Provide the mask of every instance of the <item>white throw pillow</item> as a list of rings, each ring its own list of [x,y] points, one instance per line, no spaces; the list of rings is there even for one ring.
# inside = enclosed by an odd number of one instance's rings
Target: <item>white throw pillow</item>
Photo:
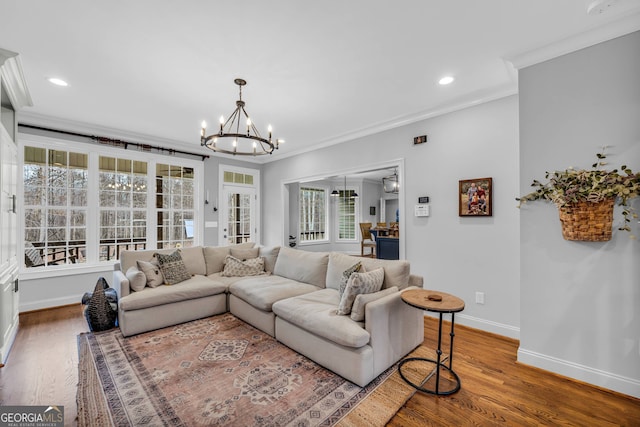
[[[379,268],[369,272],[363,273],[353,273],[350,277],[344,292],[341,298],[337,313],[339,315],[343,315],[350,314],[353,303],[357,295],[377,292],[381,289],[384,279],[384,268]]]
[[[260,257],[247,259],[243,261],[230,255],[228,255],[225,260],[225,265],[223,271],[221,272],[221,276],[226,277],[238,277],[262,275],[265,274],[264,267],[264,258]]]
[[[140,291],[146,287],[147,279],[144,273],[134,266],[131,266],[127,271],[125,275],[129,281],[130,288],[134,291]]]
[[[142,261],[138,260],[137,263],[139,269],[143,272],[146,277],[146,282],[147,286],[154,288],[164,283],[164,277],[157,262],[152,262]]]
[[[388,295],[398,292],[398,288],[396,286],[373,293],[367,294],[362,294],[356,295],[352,308],[350,316],[352,320],[360,322],[365,320],[365,313],[366,305],[371,302],[375,301]]]

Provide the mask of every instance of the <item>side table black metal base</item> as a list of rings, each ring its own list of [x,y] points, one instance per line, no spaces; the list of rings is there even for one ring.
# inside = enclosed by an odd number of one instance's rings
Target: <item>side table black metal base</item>
[[[440,376],[440,372],[438,368],[438,363],[436,360],[418,357],[410,357],[412,358],[407,358],[401,361],[398,366],[398,371],[402,379],[411,386],[420,391],[431,394],[440,395],[448,395],[453,394],[460,390],[460,379],[456,373],[443,363],[439,364],[440,368],[444,368],[450,372],[454,379],[455,385],[454,389],[441,391],[439,388]],[[428,389],[414,383],[404,376],[402,368],[405,363],[414,361],[426,362],[436,364],[436,384],[435,389]]]

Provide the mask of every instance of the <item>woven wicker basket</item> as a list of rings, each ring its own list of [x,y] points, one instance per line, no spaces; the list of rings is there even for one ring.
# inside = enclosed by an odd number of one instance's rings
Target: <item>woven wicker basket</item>
[[[580,202],[573,204],[564,206],[559,208],[559,214],[562,227],[562,232],[564,240],[583,241],[610,241],[612,233],[613,209],[615,199],[607,199],[597,203],[587,202]]]

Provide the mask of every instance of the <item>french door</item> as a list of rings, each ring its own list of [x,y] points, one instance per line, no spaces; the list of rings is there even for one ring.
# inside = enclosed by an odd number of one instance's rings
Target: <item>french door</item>
[[[222,246],[252,241],[257,242],[256,200],[257,200],[255,187],[249,187],[229,185],[223,185],[219,234],[219,244]]]

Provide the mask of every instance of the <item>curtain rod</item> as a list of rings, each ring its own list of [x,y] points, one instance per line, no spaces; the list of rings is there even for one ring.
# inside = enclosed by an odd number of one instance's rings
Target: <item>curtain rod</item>
[[[168,152],[171,154],[182,154],[196,157],[200,157],[202,161],[210,157],[209,155],[195,153],[179,150],[146,144],[125,141],[117,139],[98,136],[44,127],[19,123],[18,126],[26,128],[75,136],[87,138],[91,139],[103,144],[119,147],[126,149],[130,146],[136,147],[142,151],[146,151],[155,150],[163,152]]]

